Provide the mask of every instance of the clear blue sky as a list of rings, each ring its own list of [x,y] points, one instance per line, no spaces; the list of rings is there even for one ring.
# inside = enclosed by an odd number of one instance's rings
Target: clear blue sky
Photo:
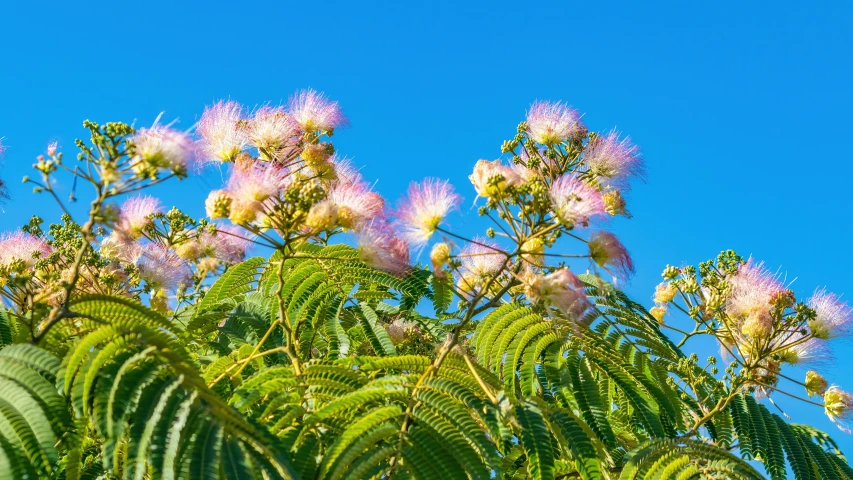
[[[361,165],[366,178],[377,178],[380,192],[394,200],[410,181],[433,175],[452,179],[469,203],[475,196],[466,179],[477,158],[497,158],[501,141],[510,137],[533,99],[563,99],[582,111],[592,129],[620,128],[642,146],[649,170],[648,183],[635,186],[629,202],[634,219],[612,225],[635,256],[638,272],[626,290],[646,304],[665,264],[696,263],[730,247],[781,269],[804,298],[819,284],[853,299],[850,180],[853,175],[853,94],[853,6],[841,1],[809,5],[799,2],[553,2],[523,7],[515,4],[454,2],[170,2],[151,0],[144,2],[85,2],[4,2],[0,16],[0,132],[9,147],[2,172],[14,197],[0,217],[2,230],[23,224],[36,206],[48,221],[59,215],[46,196],[34,196],[18,182],[48,141],[57,141],[70,153],[83,119],[150,124],[161,111],[185,128],[192,126],[206,104],[227,97],[248,105],[284,101],[296,89],[312,86],[340,101],[353,126],[335,137],[338,149]],[[206,192],[220,184],[217,172],[159,189],[164,202],[201,216]],[[810,423],[831,433],[851,456],[853,439],[832,427],[819,408],[779,399],[796,421]],[[853,369],[848,368],[851,346],[837,346],[838,363],[827,370],[829,379],[853,391]]]

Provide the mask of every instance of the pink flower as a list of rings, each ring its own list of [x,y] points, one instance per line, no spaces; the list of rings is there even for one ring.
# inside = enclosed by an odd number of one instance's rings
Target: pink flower
[[[343,114],[337,102],[330,101],[321,93],[310,89],[301,91],[290,98],[289,107],[289,112],[292,118],[298,122],[306,132],[328,132],[347,124],[347,119]]]
[[[232,194],[234,201],[245,202],[261,202],[271,197],[277,197],[281,191],[289,185],[291,180],[289,169],[270,163],[257,164],[249,162],[245,163],[239,163],[235,165],[226,185],[226,190]]]
[[[492,161],[480,160],[475,164],[473,173],[468,177],[474,186],[478,196],[494,198],[499,198],[506,192],[507,188],[520,185],[524,181],[517,171],[511,167],[503,165],[500,159]]]
[[[195,157],[195,144],[185,133],[160,125],[155,125],[150,128],[140,128],[133,137],[136,153],[145,164],[158,168],[170,169],[175,172],[185,173]],[[48,147],[48,153],[52,155]],[[53,149],[55,153],[55,143]]]
[[[336,155],[333,155],[330,160],[335,174],[335,181],[339,184],[354,184],[362,182],[363,178],[360,172],[352,164],[351,160],[346,158],[340,158]]]
[[[583,283],[567,268],[563,268],[544,276],[530,272],[525,276],[524,281],[525,292],[531,302],[542,301],[547,304],[551,305],[577,319],[581,317],[590,305],[583,290]]]
[[[396,237],[392,229],[385,222],[375,222],[358,235],[358,249],[361,260],[372,267],[381,270],[400,276],[404,275],[410,270],[410,259],[408,245],[405,241]]]
[[[563,142],[584,132],[585,128],[581,122],[579,113],[562,102],[555,103],[536,101],[531,106],[527,114],[528,133],[531,139],[542,144],[551,145]]]
[[[216,225],[215,233],[212,233],[208,230],[204,230],[199,237],[199,241],[202,245],[203,249],[209,251],[211,255],[227,264],[233,264],[242,261],[251,242],[251,238],[246,238],[247,232],[239,227],[224,225]]]
[[[605,209],[601,194],[594,188],[574,176],[564,175],[552,184],[550,191],[550,195],[555,214],[561,223],[571,228],[577,225],[587,226],[592,217],[605,215]]]
[[[370,190],[369,186],[363,182],[353,183],[347,183],[335,182],[328,193],[327,199],[338,208],[338,224],[343,228],[357,231],[374,220],[382,217],[384,206],[384,199],[378,194]]]
[[[436,179],[427,178],[421,184],[411,183],[408,192],[408,198],[401,204],[395,213],[396,217],[404,227],[403,235],[414,245],[423,246],[429,239],[446,216],[456,205],[461,199],[460,195],[455,194],[449,182]]]
[[[751,257],[746,263],[739,266],[737,274],[728,278],[729,293],[726,306],[726,314],[745,327],[744,333],[753,336],[757,333],[769,334],[772,330],[773,320],[771,316],[772,301],[786,290],[776,275],[764,268],[763,263],[756,263]]]
[[[640,156],[638,147],[631,143],[629,138],[620,140],[617,132],[613,131],[603,136],[597,137],[588,144],[584,153],[583,162],[590,171],[598,176],[605,185],[614,185],[627,188],[627,179],[636,175],[642,175],[644,168]]]
[[[157,244],[151,244],[142,250],[135,260],[139,273],[140,278],[146,282],[153,290],[161,289],[174,290],[180,285],[188,282],[191,277],[191,272],[185,262],[176,253]]]
[[[201,138],[199,142],[199,148],[207,155],[208,159],[223,162],[233,161],[240,152],[246,147],[248,140],[242,106],[234,101],[219,101],[212,106],[206,107],[197,126],[197,131]]]
[[[48,256],[52,251],[51,247],[41,238],[34,236],[29,233],[19,232],[5,233],[0,236],[0,265],[4,266],[8,266],[15,261],[20,261],[24,263],[28,266],[33,266],[37,260]]]
[[[123,237],[128,240],[135,240],[141,237],[144,233],[144,229],[153,224],[152,215],[162,212],[162,206],[159,200],[150,196],[139,195],[125,201],[120,208],[119,218],[115,226],[115,230]]]
[[[248,124],[248,142],[258,148],[265,149],[269,153],[273,153],[292,141],[293,137],[298,135],[300,126],[280,107],[263,106],[257,110]]]
[[[610,232],[602,231],[597,231],[590,237],[589,244],[590,258],[598,265],[619,279],[627,279],[634,271],[634,267],[633,262],[627,250],[617,237]]]
[[[811,338],[803,342],[790,347],[783,352],[782,357],[787,363],[799,365],[810,365],[812,366],[824,364],[832,360],[833,356],[831,350],[826,341],[815,338]],[[798,333],[793,336],[793,339],[789,339],[784,342],[786,344],[792,344],[803,339],[802,335]],[[779,348],[774,346],[774,349]]]
[[[808,305],[815,311],[816,315],[815,319],[808,323],[813,335],[819,338],[828,339],[843,336],[849,336],[853,331],[853,309],[846,302],[842,302],[839,297],[832,293],[827,292],[824,288],[816,291],[808,301]]]
[[[470,243],[462,250],[458,256],[461,260],[463,272],[463,275],[478,277],[489,277],[494,275],[501,271],[505,265],[507,257],[496,244],[480,237],[474,237],[474,243]]]
[[[48,144],[47,148],[47,152],[48,156],[53,156],[56,154],[57,150],[58,143],[56,142],[52,142]]]

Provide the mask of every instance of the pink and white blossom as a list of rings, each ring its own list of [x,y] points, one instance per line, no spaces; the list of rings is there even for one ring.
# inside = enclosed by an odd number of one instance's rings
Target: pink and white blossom
[[[739,266],[737,274],[727,277],[729,292],[725,309],[728,316],[743,324],[749,332],[769,334],[768,328],[772,329],[773,320],[771,316],[772,300],[785,291],[785,287],[780,281],[777,275],[767,270],[762,263],[750,259],[745,263]]]
[[[28,233],[17,231],[0,235],[0,265],[4,266],[8,266],[16,261],[20,261],[29,266],[33,266],[37,259],[43,258],[47,256],[53,251],[44,239],[35,236]]]
[[[638,147],[632,143],[629,138],[620,139],[618,132],[613,131],[607,134],[594,138],[586,147],[583,157],[584,165],[605,185],[627,188],[629,179],[634,176],[642,175],[644,170]]]
[[[427,178],[420,184],[414,182],[410,184],[407,194],[407,198],[401,203],[396,211],[395,216],[402,226],[404,235],[414,246],[423,246],[429,239],[450,211],[455,208],[462,198],[454,192],[453,186],[449,182],[431,178]]]
[[[347,124],[347,119],[343,114],[337,102],[328,100],[325,95],[312,89],[301,91],[290,98],[288,113],[306,132],[313,132],[317,131],[328,132]]]
[[[244,150],[248,143],[248,133],[245,125],[246,121],[244,115],[243,107],[235,101],[220,101],[209,107],[206,107],[197,126],[197,132],[201,138],[198,143],[198,147],[206,156],[208,160],[223,162],[231,162]]]
[[[833,385],[826,390],[823,396],[825,412],[828,417],[840,429],[846,433],[852,433],[848,425],[853,418],[853,394],[843,391],[837,385]]]
[[[152,216],[157,213],[162,213],[162,206],[159,200],[153,197],[145,195],[140,195],[126,200],[120,207],[120,211],[118,220],[115,226],[115,231],[127,240],[134,240],[138,239],[143,235],[145,228],[153,224]]]
[[[555,181],[552,185],[549,192],[555,215],[561,223],[571,228],[578,225],[586,227],[593,217],[605,216],[606,212],[602,196],[599,191],[572,175],[564,175]]]
[[[501,197],[509,187],[513,187],[521,184],[525,181],[514,168],[503,165],[500,159],[489,161],[480,159],[475,165],[473,172],[469,177],[478,195],[482,197],[497,198]]]
[[[591,236],[588,245],[589,247],[590,257],[599,267],[603,268],[617,278],[623,280],[627,279],[634,271],[634,266],[631,257],[626,248],[618,239],[614,234],[604,231],[597,231]]]
[[[382,217],[385,203],[383,198],[377,193],[372,191],[365,182],[348,183],[338,181],[333,184],[326,199],[338,207],[338,224],[345,229],[358,231],[366,225]]]
[[[559,310],[568,314],[575,319],[580,318],[589,305],[582,283],[570,270],[563,268],[543,276],[529,271],[524,277],[523,282],[526,294],[531,302],[541,301],[548,305],[552,305]]]
[[[196,153],[196,145],[187,134],[162,125],[155,125],[150,128],[140,128],[133,137],[133,141],[137,155],[144,163],[160,168],[167,168],[177,172],[185,172],[195,159]]]
[[[246,251],[251,243],[252,239],[247,237],[250,233],[245,230],[235,226],[225,225],[216,225],[214,234],[208,230],[203,231],[199,237],[199,241],[204,249],[209,252],[212,256],[227,264],[233,264],[242,261],[245,257]]]
[[[501,250],[498,245],[483,238],[479,237],[475,237],[473,243],[469,243],[458,255],[462,265],[463,275],[477,277],[489,277],[498,273],[504,268],[507,257]]]
[[[237,162],[226,184],[226,190],[231,193],[234,201],[243,202],[261,202],[271,197],[277,197],[291,182],[292,178],[288,169],[272,163]]]
[[[140,278],[154,290],[161,289],[173,291],[179,286],[188,282],[192,274],[186,262],[175,252],[156,244],[150,244],[140,252],[134,262],[137,267]]]
[[[358,235],[358,249],[361,260],[374,268],[400,276],[405,275],[410,269],[410,257],[408,244],[403,240],[397,237],[394,231],[385,222],[375,222],[365,229]]]
[[[531,106],[527,114],[527,131],[531,139],[538,143],[551,145],[563,142],[584,132],[585,128],[581,122],[579,113],[562,102],[552,102],[536,101]]]
[[[838,296],[823,289],[816,291],[808,301],[809,307],[813,309],[816,315],[815,319],[809,322],[809,326],[815,336],[826,339],[849,336],[853,333],[853,309],[847,303],[842,301]]]
[[[253,116],[248,123],[248,142],[255,147],[266,150],[271,154],[294,140],[292,138],[299,134],[300,128],[296,121],[280,107],[263,106],[256,110]]]

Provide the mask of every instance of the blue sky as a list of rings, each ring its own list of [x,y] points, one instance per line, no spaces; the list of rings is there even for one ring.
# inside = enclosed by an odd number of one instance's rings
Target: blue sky
[[[170,2],[152,0],[142,3],[6,2],[0,9],[0,134],[8,145],[2,174],[14,196],[0,216],[0,229],[9,230],[24,223],[36,207],[49,222],[59,213],[46,196],[33,196],[19,181],[49,140],[71,152],[85,118],[101,122],[119,120],[148,126],[160,112],[190,129],[206,104],[227,97],[251,106],[284,100],[298,88],[313,87],[340,101],[353,126],[334,137],[339,151],[353,158],[386,198],[396,199],[410,181],[434,175],[451,179],[469,202],[475,197],[466,178],[478,158],[497,158],[502,140],[509,138],[534,99],[566,100],[580,110],[591,129],[619,128],[642,147],[648,168],[648,182],[635,186],[628,205],[635,218],[612,225],[635,256],[638,271],[626,291],[647,304],[665,264],[695,264],[729,247],[780,269],[803,298],[820,285],[853,299],[849,180],[853,172],[851,123],[853,64],[853,8],[848,1],[806,5],[801,2],[636,2],[505,4],[498,2],[239,2]],[[206,193],[220,184],[218,171],[162,187],[155,193],[191,214],[201,216]],[[798,422],[810,423],[831,433],[849,455],[853,450],[853,438],[834,429],[818,407],[778,399]],[[850,345],[836,345],[837,364],[825,369],[830,380],[853,390],[853,373],[846,365]]]

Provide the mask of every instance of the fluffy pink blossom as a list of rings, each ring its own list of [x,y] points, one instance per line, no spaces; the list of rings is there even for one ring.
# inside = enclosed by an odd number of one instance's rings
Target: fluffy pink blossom
[[[173,251],[156,244],[150,244],[143,249],[134,262],[138,269],[140,278],[146,282],[153,289],[163,289],[173,291],[180,285],[188,282],[191,277],[191,272],[185,261]]]
[[[243,260],[247,249],[251,242],[251,238],[246,238],[247,232],[239,227],[226,225],[216,225],[216,230],[215,234],[207,230],[201,233],[199,240],[204,250],[208,250],[213,256],[227,264],[232,264]]]
[[[206,155],[207,159],[222,162],[232,162],[240,152],[247,146],[248,136],[245,125],[245,120],[242,106],[236,102],[230,101],[220,101],[209,107],[206,107],[197,126],[197,131],[201,138],[198,143],[200,150]]]
[[[524,180],[514,168],[503,165],[500,159],[492,161],[480,160],[476,163],[472,175],[468,176],[474,186],[478,196],[494,198],[498,198],[503,195],[507,188],[520,185]]]
[[[104,238],[102,240],[99,247],[99,252],[101,256],[109,260],[116,261],[121,261],[127,263],[135,263],[142,253],[144,249],[139,243],[129,240],[118,233],[114,231]]]
[[[634,267],[633,262],[625,246],[620,242],[616,236],[609,232],[603,231],[599,231],[592,234],[588,244],[590,253],[590,257],[599,267],[603,268],[615,277],[623,280],[628,278],[634,271]]]
[[[328,100],[323,94],[311,89],[301,91],[290,98],[289,107],[289,113],[293,119],[297,121],[305,131],[310,132],[322,131],[327,132],[347,124],[347,119],[343,114],[337,102]]]
[[[357,168],[353,165],[351,160],[346,158],[339,158],[336,154],[331,157],[330,161],[334,169],[336,182],[340,184],[355,184],[363,181],[363,177]]]
[[[474,237],[474,243],[470,243],[457,255],[461,259],[463,275],[477,277],[489,277],[501,271],[505,264],[507,258],[498,245],[480,237]]]
[[[289,185],[291,177],[288,169],[272,163],[266,163],[260,164],[248,162],[244,164],[237,162],[226,184],[226,190],[232,194],[235,201],[246,202],[260,202],[272,197],[278,196],[281,191]]]
[[[186,172],[189,166],[195,159],[196,147],[194,143],[187,134],[161,125],[155,125],[150,128],[140,128],[133,137],[136,153],[143,162],[159,168],[167,168],[177,172]]]
[[[407,199],[401,203],[395,213],[395,217],[399,220],[403,228],[403,234],[413,245],[422,246],[426,243],[449,212],[456,207],[461,197],[455,193],[453,187],[449,182],[431,178],[427,178],[420,184],[412,182],[408,190]]]
[[[727,315],[742,325],[743,333],[752,336],[764,336],[772,333],[773,320],[771,316],[772,300],[785,291],[784,285],[779,281],[778,276],[765,269],[762,263],[756,263],[753,259],[749,259],[746,263],[739,266],[736,274],[728,278],[729,293],[725,307]]]
[[[571,227],[578,225],[587,226],[591,218],[605,215],[605,206],[600,192],[574,176],[564,175],[552,184],[550,191],[550,196],[556,217],[565,225]]]
[[[579,318],[589,306],[582,283],[570,270],[563,268],[544,276],[529,272],[524,279],[525,292],[531,302],[542,301],[547,304],[551,305],[575,318]]]
[[[535,141],[542,144],[551,145],[563,142],[583,132],[585,128],[581,122],[579,113],[562,102],[550,102],[536,101],[531,106],[527,114],[528,135]]]
[[[115,230],[123,237],[129,240],[135,240],[141,237],[145,228],[153,223],[151,216],[162,211],[162,206],[159,200],[153,197],[145,195],[139,195],[125,201],[120,207],[119,218],[115,226]]]
[[[0,265],[7,266],[17,260],[21,261],[30,266],[34,265],[37,258],[44,258],[52,252],[51,248],[43,239],[30,234],[18,231],[0,235]]]
[[[630,177],[643,174],[644,168],[639,152],[639,148],[631,142],[629,138],[620,139],[618,132],[613,131],[605,135],[597,137],[586,146],[583,159],[585,165],[593,173],[597,175],[604,184],[627,187],[627,181]]]
[[[833,359],[832,351],[826,341],[815,338],[811,338],[787,349],[783,355],[784,361],[793,364],[808,366],[815,366],[825,364],[829,362]],[[786,341],[787,344],[791,344],[803,338],[800,334],[796,334],[793,339]]]
[[[287,114],[283,108],[279,107],[263,106],[256,110],[253,117],[248,124],[248,140],[250,144],[258,148],[262,148],[271,152],[278,150],[291,141],[294,136],[298,135],[300,127],[291,116]]]
[[[58,143],[56,142],[52,142],[48,144],[47,148],[47,152],[48,156],[53,156],[55,155],[57,151]]]
[[[410,258],[408,244],[403,240],[397,237],[392,229],[385,222],[374,222],[371,226],[360,233],[358,240],[358,249],[361,260],[373,267],[400,276],[405,275],[410,269]]]
[[[338,208],[338,224],[344,228],[357,231],[375,219],[381,218],[384,208],[384,199],[377,193],[372,191],[365,182],[345,183],[339,181],[334,183],[329,192],[327,199]]]
[[[853,331],[853,309],[847,303],[842,301],[838,296],[823,289],[816,291],[808,301],[808,305],[816,312],[816,318],[809,323],[810,328],[815,336],[826,339],[843,336],[849,336]]]

